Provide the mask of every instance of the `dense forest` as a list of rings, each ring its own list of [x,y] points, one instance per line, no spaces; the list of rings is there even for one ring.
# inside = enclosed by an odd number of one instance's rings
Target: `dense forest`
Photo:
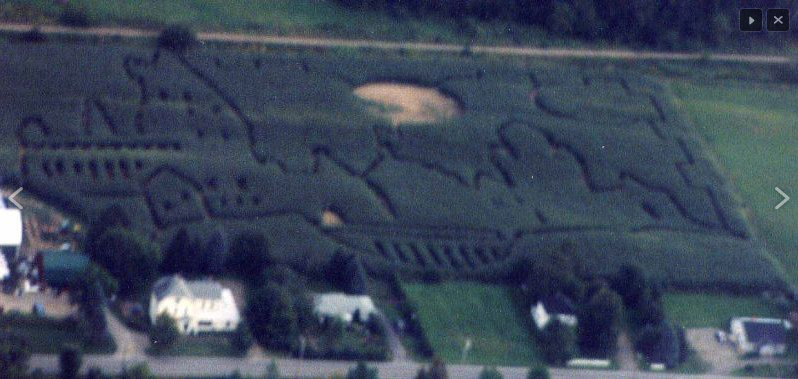
[[[772,8],[789,8],[796,12],[796,0],[768,1],[733,1],[713,0],[691,1],[665,0],[337,0],[340,4],[361,9],[385,11],[396,17],[424,17],[431,16],[452,18],[467,25],[467,20],[472,19],[487,21],[495,20],[512,21],[520,24],[537,26],[556,36],[571,37],[589,41],[602,40],[632,45],[670,49],[721,46],[729,44],[744,45],[766,41],[770,43],[780,43],[788,39],[796,40],[795,34],[771,34],[743,35],[738,28],[738,12],[740,8],[747,7],[767,9]]]

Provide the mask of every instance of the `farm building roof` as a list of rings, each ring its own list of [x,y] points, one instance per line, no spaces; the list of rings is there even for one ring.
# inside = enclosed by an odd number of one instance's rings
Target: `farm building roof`
[[[51,286],[58,287],[67,286],[71,284],[83,274],[89,265],[89,258],[83,253],[67,251],[40,251],[42,277],[45,283]]]
[[[747,341],[756,344],[785,344],[787,339],[787,330],[783,321],[776,319],[751,319],[743,322],[743,327],[745,331]]]
[[[153,288],[153,293],[159,301],[169,296],[208,299],[217,299],[222,297],[222,287],[219,283],[209,280],[187,281],[179,275],[174,275],[159,279],[155,284]]]
[[[544,307],[546,311],[551,314],[574,314],[576,310],[576,306],[572,300],[563,294],[558,292],[553,295],[547,296],[540,300]]]
[[[8,209],[5,204],[3,199],[0,197],[0,246],[21,246],[23,236],[22,219],[20,210],[16,209]]]

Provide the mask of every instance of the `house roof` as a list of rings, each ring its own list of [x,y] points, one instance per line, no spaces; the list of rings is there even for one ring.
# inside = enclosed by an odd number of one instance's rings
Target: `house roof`
[[[40,253],[42,260],[42,271],[43,279],[49,286],[67,286],[71,284],[84,273],[89,264],[89,258],[83,253],[67,251],[41,251]]]
[[[543,305],[547,313],[552,314],[575,314],[576,310],[576,306],[574,302],[569,298],[563,294],[558,292],[553,295],[550,295],[543,298],[540,301]]]
[[[5,204],[4,200],[0,196],[0,246],[20,246],[22,242],[23,234],[21,210],[16,209],[8,209]]]
[[[314,311],[319,314],[326,316],[339,316],[347,319],[347,315],[351,316],[355,311],[359,310],[362,317],[366,317],[377,310],[371,298],[365,295],[349,295],[342,293],[326,293],[315,295],[313,299],[314,307]]]
[[[756,344],[786,344],[787,332],[784,323],[780,320],[760,319],[762,320],[752,319],[751,320],[743,321],[742,324],[745,331],[747,341]]]
[[[207,280],[187,281],[179,275],[174,275],[161,278],[154,284],[153,293],[159,301],[169,296],[194,298],[199,299],[218,299],[222,297],[222,286],[218,283],[213,281]]]

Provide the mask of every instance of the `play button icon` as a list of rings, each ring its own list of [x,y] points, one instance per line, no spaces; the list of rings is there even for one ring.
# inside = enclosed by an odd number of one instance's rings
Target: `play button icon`
[[[762,31],[763,27],[763,11],[760,9],[740,9],[740,30],[744,32],[757,32]]]

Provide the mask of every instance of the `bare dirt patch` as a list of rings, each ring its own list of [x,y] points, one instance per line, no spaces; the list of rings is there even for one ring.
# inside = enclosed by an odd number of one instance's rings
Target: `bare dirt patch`
[[[322,212],[322,225],[326,226],[335,227],[343,225],[343,221],[341,217],[336,213],[331,210],[327,209]]]
[[[394,126],[406,123],[433,123],[447,120],[462,115],[462,109],[455,100],[434,88],[408,84],[384,82],[368,84],[358,87],[354,91],[355,95],[371,103],[370,109],[376,114],[390,119]]]

